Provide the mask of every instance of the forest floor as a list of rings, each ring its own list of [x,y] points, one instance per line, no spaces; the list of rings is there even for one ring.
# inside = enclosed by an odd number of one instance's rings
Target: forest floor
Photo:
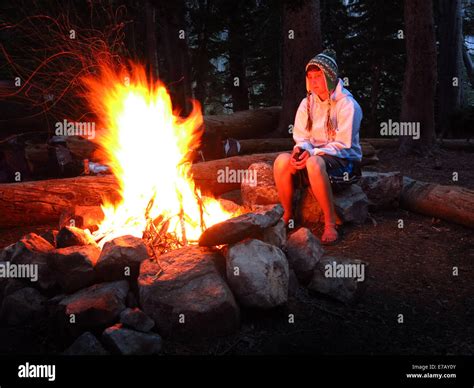
[[[168,355],[253,354],[370,354],[405,355],[472,355],[474,350],[474,234],[471,229],[409,212],[402,209],[373,213],[364,225],[344,226],[344,239],[336,246],[324,248],[328,254],[362,260],[368,264],[363,293],[357,302],[346,305],[309,292],[303,287],[298,288],[285,307],[268,312],[242,310],[242,326],[239,332],[225,337],[194,340],[164,339],[163,352]],[[473,154],[459,151],[439,151],[435,158],[400,157],[395,150],[383,150],[379,153],[380,163],[369,169],[380,171],[398,171],[415,179],[449,185],[454,184],[474,189]],[[0,327],[0,354],[43,353],[61,352],[47,336],[47,330],[34,331],[26,327]],[[28,232],[41,232],[53,226],[43,226],[0,230],[0,248],[12,243]],[[405,221],[403,229],[398,228],[398,219]],[[453,172],[458,172],[458,182],[453,182]],[[289,323],[288,314],[293,314],[295,323]],[[399,314],[403,314],[403,323],[399,322]],[[454,267],[458,268],[457,276],[453,274]]]

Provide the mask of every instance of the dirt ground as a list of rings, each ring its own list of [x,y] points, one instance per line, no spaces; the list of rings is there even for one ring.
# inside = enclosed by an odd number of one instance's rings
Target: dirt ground
[[[270,312],[242,311],[242,329],[233,336],[191,341],[164,339],[164,354],[323,354],[470,355],[474,354],[474,235],[472,229],[397,209],[372,214],[363,226],[348,225],[344,227],[344,239],[338,246],[325,248],[328,254],[363,260],[368,264],[363,294],[358,302],[347,305],[310,293],[301,286],[290,299],[287,306]],[[395,150],[385,150],[379,153],[380,163],[369,169],[381,171],[399,171],[415,179],[446,184],[458,184],[473,189],[474,185],[473,154],[464,152],[440,151],[435,158],[399,157]],[[54,347],[46,334],[47,330],[32,331],[28,328],[0,328],[0,353],[43,353],[63,350]],[[51,227],[47,225],[41,227],[19,228],[0,231],[0,247],[15,242],[26,232],[41,232]],[[458,173],[459,182],[452,182],[453,171]],[[398,229],[398,219],[404,219],[404,229]],[[288,323],[288,314],[294,314],[294,323]],[[458,277],[453,275],[453,267],[459,267]],[[398,323],[398,314],[403,314],[404,322]]]

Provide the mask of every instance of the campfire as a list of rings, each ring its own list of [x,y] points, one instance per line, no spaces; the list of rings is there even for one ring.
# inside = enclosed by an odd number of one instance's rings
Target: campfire
[[[204,229],[235,215],[223,209],[218,200],[203,196],[195,184],[190,170],[192,153],[200,144],[203,120],[200,105],[197,101],[192,101],[194,107],[188,117],[182,118],[172,108],[171,99],[165,86],[161,83],[148,80],[144,68],[138,65],[132,65],[131,72],[118,73],[109,68],[102,68],[99,76],[83,79],[87,89],[87,97],[93,111],[99,119],[99,133],[95,140],[101,148],[101,160],[110,167],[118,182],[121,201],[115,204],[104,199],[102,209],[105,216],[93,236],[100,246],[119,236],[130,235],[143,238],[153,250],[158,249],[160,253],[197,242]]]

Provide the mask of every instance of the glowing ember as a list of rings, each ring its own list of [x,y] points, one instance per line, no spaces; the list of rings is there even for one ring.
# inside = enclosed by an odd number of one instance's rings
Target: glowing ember
[[[147,80],[145,72],[141,66],[133,65],[130,75],[125,73],[119,74],[108,68],[103,69],[98,77],[84,79],[88,91],[87,97],[94,111],[100,119],[99,128],[102,128],[95,141],[101,145],[105,153],[105,161],[111,168],[118,181],[122,200],[119,204],[104,203],[103,208],[105,218],[95,234],[97,238],[105,236],[101,241],[101,245],[117,236],[128,235],[142,237],[149,221],[159,218],[165,226],[164,231],[182,242],[198,241],[203,229],[233,216],[222,208],[217,200],[210,198],[201,198],[200,190],[196,189],[190,171],[191,163],[189,159],[191,148],[197,148],[202,133],[199,129],[203,120],[199,103],[194,102],[191,114],[185,119],[180,118],[172,109],[171,101],[167,90],[160,82],[152,83]]]

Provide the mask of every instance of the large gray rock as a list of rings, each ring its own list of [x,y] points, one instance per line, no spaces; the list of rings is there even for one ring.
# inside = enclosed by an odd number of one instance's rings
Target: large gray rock
[[[335,211],[344,222],[363,224],[367,218],[368,214],[368,198],[361,188],[357,184],[352,184],[348,189],[334,194],[334,203]]]
[[[113,239],[105,244],[96,265],[95,269],[98,276],[101,280],[108,281],[126,279],[136,279],[139,272],[140,263],[148,257],[147,249],[142,239],[129,235]]]
[[[272,308],[286,303],[288,298],[289,268],[287,260],[284,253],[278,248],[274,246],[263,242],[259,240],[254,239],[235,244],[228,247],[226,254],[226,270],[228,283],[237,299],[243,306],[267,309]]]
[[[16,248],[16,244],[11,244],[6,247],[0,250],[0,262],[8,261],[12,259],[11,258]]]
[[[59,321],[66,333],[73,335],[78,335],[85,331],[107,327],[117,321],[121,312],[126,308],[125,301],[129,288],[128,281],[117,281],[115,282],[96,284],[64,298],[58,304],[58,317]]]
[[[63,226],[60,230],[56,237],[56,244],[57,248],[64,248],[73,246],[77,246],[90,245],[97,246],[91,234],[88,230],[84,230],[76,227],[70,226]]]
[[[365,222],[368,214],[368,198],[359,185],[353,184],[346,189],[340,192],[334,193],[334,204],[335,210],[340,219],[344,222],[361,224]],[[314,197],[310,189],[308,187],[302,194],[302,198],[298,209],[301,215],[303,225],[324,222],[323,213],[318,202]]]
[[[400,172],[391,172],[385,173],[364,171],[360,179],[359,184],[369,199],[369,209],[374,211],[382,209],[393,208],[399,207],[398,205],[403,185],[403,178]]]
[[[249,166],[248,170],[252,172],[256,178],[256,185],[254,180],[244,180],[241,184],[241,190],[243,203],[245,206],[252,207],[255,205],[265,205],[280,203],[277,190],[275,185],[272,166],[263,162],[258,162]]]
[[[139,332],[125,328],[120,323],[105,330],[102,335],[103,342],[110,348],[113,353],[124,355],[140,355],[159,354],[162,347],[162,339],[158,334],[152,333],[147,333]]]
[[[71,293],[91,285],[95,282],[96,278],[94,267],[100,255],[100,248],[93,245],[87,245],[83,246],[76,246],[58,249],[49,255],[49,264],[55,275],[58,283],[66,293]]]
[[[314,269],[324,253],[324,250],[319,241],[308,228],[301,227],[289,237],[287,243],[287,255],[291,268],[293,268],[298,279],[302,284],[306,284],[310,281]]]
[[[85,332],[75,340],[73,344],[67,349],[63,353],[64,355],[81,356],[87,356],[106,355],[110,354],[104,348],[97,338],[93,334],[89,332]]]
[[[140,304],[144,312],[153,319],[159,332],[164,334],[215,335],[228,334],[233,332],[238,328],[240,320],[239,310],[232,293],[220,274],[217,265],[220,261],[222,265],[225,259],[219,254],[210,249],[190,246],[164,254],[159,257],[161,268],[154,260],[146,260],[142,262],[138,281]]]
[[[0,314],[1,321],[9,325],[20,325],[39,322],[42,318],[46,317],[46,310],[45,303],[47,299],[45,296],[41,295],[39,291],[30,287],[22,288],[8,295],[4,298]]]
[[[309,289],[336,299],[342,302],[347,303],[354,301],[360,296],[365,287],[366,269],[367,264],[359,260],[337,257],[325,256],[320,260],[315,269],[310,283],[308,286]]]
[[[8,251],[5,255],[5,260],[17,265],[34,265],[37,270],[37,281],[30,282],[32,285],[37,286],[42,289],[51,289],[56,283],[54,275],[48,264],[49,253],[55,249],[51,244],[41,237],[34,233],[29,233],[11,247],[8,247]]]
[[[199,245],[204,246],[212,246],[226,244],[232,244],[249,237],[256,237],[266,229],[276,224],[281,218],[283,214],[283,208],[279,205],[264,206],[250,213],[244,214],[214,225],[207,229],[201,236],[199,240]]]
[[[276,225],[275,225],[268,228],[263,231],[261,235],[256,238],[262,241],[275,246],[279,248],[284,249],[286,245],[287,240],[287,236],[285,224],[282,218]]]
[[[137,308],[131,309],[133,308],[126,308],[120,315],[120,321],[124,326],[138,331],[145,332],[149,332],[153,328],[155,324],[153,320],[144,313],[144,312]]]
[[[3,279],[4,280],[3,287],[3,297],[5,297],[23,288],[30,287],[31,287],[31,282],[23,280],[10,278],[7,278]]]
[[[57,236],[59,232],[58,230],[48,229],[47,231],[40,234],[40,236],[50,243],[53,247],[56,247],[57,241],[56,243]]]

